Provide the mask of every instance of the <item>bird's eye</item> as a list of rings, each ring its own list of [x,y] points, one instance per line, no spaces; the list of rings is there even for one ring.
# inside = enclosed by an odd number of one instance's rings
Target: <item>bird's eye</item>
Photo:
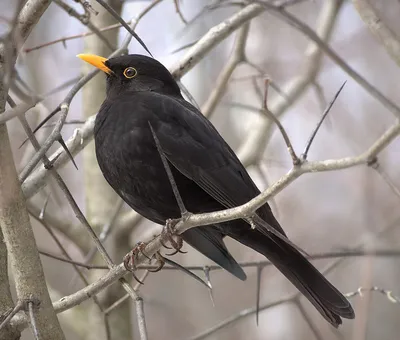
[[[136,69],[132,67],[129,67],[125,69],[123,73],[124,76],[129,79],[133,78],[137,75],[137,71]]]

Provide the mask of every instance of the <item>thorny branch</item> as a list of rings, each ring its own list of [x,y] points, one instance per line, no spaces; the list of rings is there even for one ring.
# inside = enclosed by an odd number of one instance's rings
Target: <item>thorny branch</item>
[[[235,219],[251,216],[257,209],[303,174],[325,171],[330,171],[348,168],[359,165],[365,165],[396,138],[400,133],[400,121],[391,126],[383,135],[364,152],[358,156],[332,160],[309,162],[302,163],[301,165],[294,167],[285,175],[263,192],[252,200],[241,206],[216,212],[190,215],[176,225],[175,231],[179,234],[193,227],[214,224],[224,222]],[[115,266],[104,276],[99,280],[79,291],[55,303],[54,307],[57,312],[61,312],[79,304],[86,300],[90,296],[96,294],[109,285],[123,277],[127,272],[122,262],[119,266]],[[136,259],[136,265],[138,266],[144,263],[148,260],[148,256],[152,256],[162,247],[162,243],[166,243],[169,239],[160,235],[146,245],[145,252],[147,256],[139,253]],[[12,324],[23,326],[25,322],[24,317],[20,317]]]
[[[329,17],[325,22],[326,26],[321,29],[325,35],[322,39],[306,26],[282,9],[276,8],[261,2],[248,5],[239,11],[230,18],[212,29],[192,47],[178,64],[171,70],[175,77],[180,78],[200,60],[217,44],[235,30],[239,28],[237,47],[232,63],[221,73],[215,93],[215,97],[210,96],[207,112],[212,112],[222,93],[235,67],[243,58],[242,52],[248,31],[248,21],[261,13],[266,7],[270,10],[274,11],[306,34],[318,47],[313,46],[316,64],[310,68],[310,72],[287,99],[286,107],[278,109],[279,114],[293,102],[308,84],[313,82],[320,62],[320,49],[329,55],[337,64],[345,69],[350,75],[364,86],[377,98],[398,115],[399,109],[369,84],[337,56],[325,43],[330,34],[340,3],[334,7],[333,2],[327,5],[330,9]],[[261,206],[304,173],[338,170],[360,165],[369,165],[385,147],[389,145],[400,133],[400,122],[396,121],[373,145],[358,156],[339,159],[313,162],[294,162],[293,168],[285,175],[261,194],[249,202],[239,207],[218,212],[190,216],[177,224],[176,231],[180,233],[195,226],[212,224],[227,221],[232,219],[249,217]],[[60,136],[60,131],[66,119],[71,101],[84,84],[92,78],[95,71],[79,81],[70,92],[58,109],[61,113],[61,117],[50,135],[32,160],[21,174],[21,180],[25,181],[23,187],[25,196],[30,197],[44,186],[49,173],[54,173],[49,167],[50,163],[54,170],[66,163],[68,159],[66,151],[60,149],[47,160],[45,154],[53,144]],[[124,276],[126,272],[122,265],[114,266],[109,258],[110,270],[104,277],[81,290],[54,303],[54,308],[58,313],[73,307],[99,292],[106,287]],[[93,125],[94,117],[88,119],[82,128],[76,131],[67,144],[73,154],[79,152],[92,138]],[[158,236],[146,246],[146,254],[153,255],[161,248],[162,242],[168,241],[162,236]],[[138,316],[142,315],[143,309],[143,300],[123,281],[124,286],[128,289],[136,301]],[[26,325],[27,317],[19,313],[12,321],[12,326],[18,326],[20,330]],[[28,304],[31,323],[35,324],[35,313],[33,303]],[[142,339],[147,338],[144,317],[138,321],[142,321],[141,335]],[[370,290],[377,291],[399,301],[386,291],[373,286]],[[15,116],[19,116],[25,112],[25,106],[11,113]],[[129,41],[125,44],[112,55],[125,52]],[[49,163],[40,166],[34,170],[41,158]],[[140,255],[136,264],[143,263],[148,259]],[[135,29],[132,21],[130,30]],[[153,6],[161,1],[155,1]],[[83,213],[79,216],[84,219]],[[101,243],[97,245],[102,249]],[[103,256],[107,259],[106,252]]]

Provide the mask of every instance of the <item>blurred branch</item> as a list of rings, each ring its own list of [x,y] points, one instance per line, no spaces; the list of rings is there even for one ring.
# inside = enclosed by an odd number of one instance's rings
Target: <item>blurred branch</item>
[[[64,335],[54,311],[47,289],[44,275],[23,195],[18,178],[12,154],[7,128],[5,124],[0,124],[0,225],[2,232],[1,238],[5,241],[15,281],[18,301],[26,301],[32,298],[40,302],[41,307],[35,315],[35,326],[40,333],[42,340],[64,340]],[[24,5],[15,20],[15,25],[11,29],[12,33],[8,42],[0,45],[0,112],[4,111],[8,90],[18,51],[29,35],[31,31],[50,4],[51,0],[28,0]],[[2,293],[8,294],[0,299],[7,304],[0,307],[0,312],[4,313],[3,308],[8,308],[10,302],[9,289],[4,286],[7,275],[7,267],[2,267],[0,271]],[[14,339],[19,338],[18,334],[7,327],[0,332],[0,339]],[[0,245],[2,254],[4,252],[4,244],[1,240]],[[8,260],[1,260],[1,264],[6,265]]]
[[[112,313],[112,311],[119,307],[121,304],[129,299],[129,295],[127,294],[121,298],[113,303],[113,304],[106,309],[104,313],[107,315],[111,313]],[[150,272],[146,270],[142,276],[140,277],[139,282],[137,282],[134,288],[135,291],[138,291],[140,287],[141,284],[140,282],[145,283],[144,282],[147,277],[149,273]]]
[[[377,158],[370,162],[369,166],[375,170],[387,184],[395,195],[399,198],[400,198],[400,190],[391,179],[389,176],[381,166]]]
[[[176,79],[179,79],[196,65],[210,50],[227,37],[234,31],[247,22],[262,13],[264,9],[263,9],[262,5],[256,4],[250,4],[245,7],[226,20],[210,29],[202,38],[198,40],[196,44],[189,49],[183,57],[170,71]]]
[[[283,88],[284,96],[278,96],[269,102],[269,109],[278,119],[291,106],[298,100],[305,91],[314,81],[319,71],[323,54],[321,49],[319,49],[318,45],[311,41],[306,49],[304,56],[304,65],[299,74],[287,83]],[[238,156],[246,167],[250,165],[257,164],[262,156],[272,133],[273,123],[265,117],[260,117],[254,124],[254,128],[249,129],[251,132],[240,147],[238,151]],[[337,16],[343,2],[344,1],[328,0],[323,3],[318,18],[316,33],[322,41],[327,41],[330,39]]]
[[[176,12],[180,18],[183,23],[186,24],[187,24],[187,22],[184,17],[181,11],[179,3],[179,0],[173,0],[174,2],[174,4]]]
[[[353,4],[355,8],[358,12],[360,16],[369,29],[373,34],[380,42],[399,67],[400,65],[400,41],[398,36],[396,36],[379,16],[376,11],[373,7],[369,2],[369,0],[353,0]]]
[[[308,314],[306,310],[298,298],[297,297],[294,301],[294,305],[295,304],[304,320],[307,324],[311,330],[317,340],[322,340],[325,338],[324,337],[320,332],[318,328],[316,327],[312,321],[312,319]]]
[[[82,230],[79,225],[72,223],[71,221],[64,218],[61,218],[51,210],[47,210],[43,217],[43,221],[62,234],[81,250],[83,252],[87,251],[90,246],[90,241],[88,237],[84,234],[82,236]],[[41,209],[40,207],[32,202],[27,202],[28,212],[36,218],[40,219]]]
[[[361,86],[373,97],[377,100],[397,117],[400,118],[400,108],[392,101],[388,98],[373,85],[369,82],[357,72],[327,44],[306,24],[288,12],[283,9],[278,8],[267,3],[262,4],[271,11],[271,13],[275,14],[316,43],[321,50],[328,56],[341,68]],[[334,2],[342,2],[341,0]]]
[[[46,155],[43,155],[43,162],[46,168],[49,169],[50,173],[57,183],[65,195],[65,197],[68,202],[73,210],[76,216],[91,237],[103,259],[111,269],[114,265],[111,258],[99,240],[85,217],[79,208],[77,204],[71,194],[68,188],[56,170],[52,167],[50,162]],[[32,132],[27,122],[24,116],[20,118],[23,126],[31,142],[36,150],[40,150],[40,146]],[[136,301],[137,296],[126,281],[122,278],[118,279],[124,288],[132,298]],[[109,337],[109,331],[108,320],[109,319],[105,318],[106,324],[106,332],[107,340]],[[103,310],[101,306],[98,302],[96,297],[96,304],[99,309],[102,314]],[[86,282],[84,283],[88,283],[82,274],[81,278]]]
[[[189,338],[188,340],[200,340],[206,338],[210,335],[223,328],[245,317],[256,313],[257,309],[256,307],[252,307],[244,310],[242,310],[238,313],[231,316],[214,326],[200,333],[195,336]],[[282,299],[274,302],[265,304],[259,307],[259,311],[261,311],[275,307],[285,303],[291,302],[293,298],[285,298],[287,299]]]
[[[204,116],[210,118],[224,93],[227,85],[231,76],[238,65],[245,60],[245,50],[246,42],[248,35],[250,23],[246,23],[239,31],[237,34],[232,53],[219,75],[216,81],[216,85],[214,86],[212,91],[204,104],[202,105],[201,110]]]
[[[4,332],[0,333],[0,338],[6,340],[6,338],[2,335],[7,335],[11,337],[13,338],[11,339],[20,339],[20,335],[18,331],[12,330],[10,326],[8,330],[7,328],[10,321],[13,317],[15,315],[20,311],[24,309],[24,302],[20,300],[19,300],[14,307],[10,307],[9,310],[6,311],[0,315],[0,332],[5,328]]]
[[[366,257],[366,256],[373,257],[400,257],[400,250],[395,249],[391,250],[343,250],[328,252],[311,254],[305,257],[310,260],[330,259],[341,258]],[[59,261],[76,265],[89,270],[97,269],[108,270],[108,266],[89,264],[82,262],[74,261],[70,259],[44,251],[40,251],[40,254]],[[272,265],[271,261],[265,260],[261,261],[253,261],[237,262],[243,268],[249,268],[258,267],[263,268]],[[204,271],[204,266],[198,265],[185,265],[184,268],[193,271]],[[139,265],[138,269],[152,270],[158,267],[154,265]],[[207,265],[207,271],[223,270],[219,265]],[[178,270],[178,267],[165,265],[161,270]]]
[[[46,230],[54,241],[62,253],[68,260],[72,261],[72,260],[68,253],[49,225],[40,217],[32,215]],[[80,278],[85,285],[88,285],[89,283],[85,276],[77,265],[73,264],[73,268]],[[104,311],[96,295],[95,297],[94,295],[93,300],[96,306],[101,313],[104,313]],[[108,318],[104,318],[105,322],[106,334],[110,327]],[[77,313],[81,313],[81,311],[77,310]],[[39,253],[41,253],[40,250]]]
[[[357,291],[351,292],[344,294],[347,298],[351,298],[357,296],[363,297],[363,293],[368,292],[377,292],[385,296],[391,303],[400,304],[400,297],[394,295],[392,291],[388,290],[375,286],[369,288],[361,287],[358,288]]]
[[[137,315],[139,332],[141,340],[148,340],[147,331],[145,317],[143,300],[139,294],[139,293],[134,290],[133,290],[135,298],[136,313]]]
[[[115,49],[115,48],[108,38],[104,36],[102,32],[90,21],[89,13],[88,12],[83,15],[79,14],[76,10],[62,1],[60,0],[53,0],[56,4],[64,10],[71,16],[75,18],[81,22],[82,24],[86,26],[108,47],[111,51]]]
[[[87,119],[84,125],[80,128],[76,129],[71,137],[65,142],[72,155],[78,154],[93,138],[93,131],[95,119],[95,114]],[[45,186],[49,173],[44,165],[39,165],[37,169],[28,177],[22,185],[22,189],[27,199],[33,196]],[[49,157],[52,164],[53,164],[53,168],[57,169],[67,164],[70,160],[64,149],[60,147]]]
[[[39,335],[39,330],[37,326],[35,312],[36,314],[39,307],[39,303],[35,303],[31,301],[29,301],[28,304],[28,314],[30,319],[31,329],[35,340],[39,340],[43,338],[41,337],[43,336]]]
[[[66,41],[83,38],[95,34],[93,31],[89,31],[81,34],[73,35],[64,37],[42,44],[29,48],[24,49],[24,52],[27,53],[46,47],[59,43],[65,43]],[[135,29],[140,20],[152,9],[158,4],[164,0],[155,0],[147,7],[135,18],[130,21],[129,24],[132,25],[132,28]],[[99,28],[99,32],[105,32],[123,27],[121,24],[113,24],[105,27]]]
[[[2,124],[15,117],[16,117],[20,116],[24,114],[30,109],[36,105],[36,102],[30,102],[28,103],[22,103],[17,106],[6,111],[1,114],[0,119],[0,124]]]
[[[296,154],[294,150],[293,146],[288,135],[286,131],[280,122],[275,116],[268,108],[267,99],[268,97],[269,79],[265,80],[265,88],[263,102],[263,110],[264,114],[268,116],[277,126],[285,142],[288,152],[292,159],[292,163],[294,167],[295,166],[299,165],[301,161],[300,160]],[[310,138],[311,142],[308,144],[311,145],[312,140]]]
[[[98,165],[95,153],[94,143],[90,143],[83,152],[84,187],[83,195],[85,203],[85,213],[89,224],[99,236],[99,245],[104,242],[113,226],[122,206],[121,201],[117,194],[106,181]],[[110,324],[110,338],[125,340],[132,340],[132,312],[129,305],[111,316],[107,316],[96,308],[89,306],[89,325],[86,336],[92,339],[100,339],[105,337],[104,329],[98,326],[106,316]],[[106,95],[106,84],[102,72],[82,89],[82,116],[86,119],[98,111]],[[108,55],[114,50],[103,44],[97,35],[92,35],[84,38],[84,53],[88,53],[103,56]],[[122,239],[114,237],[109,240],[108,250],[110,258],[121,259],[128,250],[126,243],[128,234]],[[98,14],[92,21],[99,27],[105,27],[115,22],[114,17],[104,8],[95,1],[91,1]],[[124,291],[120,285],[115,285],[106,290],[99,298],[106,309],[110,303],[123,295]],[[101,255],[98,251],[98,244],[91,244],[85,252],[84,262],[92,261],[98,264],[104,263]],[[122,12],[123,2],[115,0],[107,1],[119,17]],[[105,33],[108,41],[118,42],[118,30],[112,30]],[[94,68],[86,63],[82,63],[82,74],[87,74]],[[90,271],[89,276],[90,283],[99,279],[99,273]],[[131,297],[136,301],[137,296],[135,294]],[[127,54],[127,49],[121,52]]]
[[[253,314],[257,312],[257,307],[252,308],[241,311],[237,314],[219,323],[219,324],[200,334],[189,339],[194,340],[203,339],[228,325],[249,315]],[[302,294],[298,292],[285,299],[279,300],[274,303],[269,303],[264,306],[266,307],[261,307],[260,310],[268,309],[280,304],[290,302],[296,302],[301,295]],[[345,257],[337,259],[326,268],[322,273],[323,275],[327,274],[336,268],[337,268],[340,263],[342,263]],[[392,230],[395,227],[399,226],[400,219],[397,219],[396,221],[375,234],[374,236],[377,237]],[[364,243],[361,243],[353,249],[345,252],[355,252],[364,251],[361,249]]]

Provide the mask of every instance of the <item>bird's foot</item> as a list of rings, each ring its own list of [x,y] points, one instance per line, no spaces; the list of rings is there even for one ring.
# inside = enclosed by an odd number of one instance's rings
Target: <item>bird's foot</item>
[[[131,272],[136,281],[142,284],[144,284],[137,277],[134,272],[137,270],[136,263],[138,259],[138,255],[141,254],[150,260],[152,259],[145,253],[145,249],[147,245],[146,243],[142,242],[138,242],[134,248],[128,253],[125,255],[123,260],[124,266],[126,270]]]
[[[168,219],[161,233],[162,239],[167,239],[170,243],[172,247],[175,251],[166,255],[172,256],[179,252],[180,253],[188,253],[184,251],[180,251],[183,245],[183,240],[181,236],[176,234],[174,229],[175,229],[176,224],[181,220],[179,219]],[[170,249],[172,248],[166,246],[162,243],[165,248]]]
[[[164,257],[158,252],[156,252],[155,257],[157,265],[158,266],[154,269],[148,269],[149,272],[157,272],[161,270],[164,266],[165,264]]]

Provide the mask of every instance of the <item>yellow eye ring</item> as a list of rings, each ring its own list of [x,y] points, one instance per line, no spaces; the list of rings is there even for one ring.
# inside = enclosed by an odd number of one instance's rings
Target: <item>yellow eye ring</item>
[[[124,76],[129,79],[133,78],[137,75],[137,71],[136,69],[132,67],[129,67],[125,69],[123,73]]]

